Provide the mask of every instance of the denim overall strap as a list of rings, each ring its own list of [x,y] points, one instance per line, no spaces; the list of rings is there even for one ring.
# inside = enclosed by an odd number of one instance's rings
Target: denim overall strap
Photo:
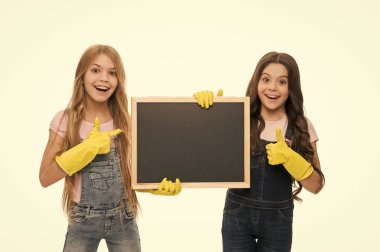
[[[251,155],[250,160],[250,170],[251,174],[250,176],[251,188],[245,189],[228,189],[232,194],[247,199],[248,205],[254,205],[260,209],[261,205],[259,202],[265,202],[273,207],[275,207],[278,203],[278,207],[282,207],[284,202],[290,202],[289,208],[293,205],[292,194],[292,177],[285,169],[282,164],[278,165],[269,165],[266,152],[266,145],[270,143],[269,141],[261,140],[261,144],[262,148]],[[290,129],[288,126],[286,133],[286,138],[290,139],[292,134]]]
[[[123,176],[120,170],[120,161],[115,148],[111,148],[111,151],[107,154],[100,154],[96,156],[94,160],[83,169],[81,171],[81,199],[79,203],[81,205],[88,205],[92,206],[109,205],[111,208],[119,205],[122,199],[125,199]]]
[[[251,188],[245,189],[228,189],[223,214],[222,234],[223,240],[223,252],[229,252],[266,251],[290,252],[292,241],[293,204],[292,191],[292,178],[282,165],[269,165],[265,146],[271,142],[261,140],[261,149],[251,155]],[[286,138],[291,139],[288,130],[286,132]]]
[[[107,154],[97,155],[94,160],[81,171],[81,199],[79,203],[74,206],[71,212],[64,248],[64,252],[91,251],[96,251],[101,240],[105,239],[109,252],[127,251],[140,252],[141,248],[139,234],[134,213],[130,208],[124,189],[123,177],[120,168],[119,158],[114,148]]]

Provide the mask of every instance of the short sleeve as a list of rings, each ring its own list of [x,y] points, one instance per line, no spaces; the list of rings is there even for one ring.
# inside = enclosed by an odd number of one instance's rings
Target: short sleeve
[[[49,129],[51,130],[61,137],[64,138],[67,132],[67,115],[66,115],[64,110],[63,110],[61,111],[60,111],[55,115],[50,124],[50,125]]]
[[[306,117],[308,125],[308,130],[310,137],[310,141],[311,143],[314,142],[318,141],[319,139],[315,129],[313,125],[309,119],[307,118]]]

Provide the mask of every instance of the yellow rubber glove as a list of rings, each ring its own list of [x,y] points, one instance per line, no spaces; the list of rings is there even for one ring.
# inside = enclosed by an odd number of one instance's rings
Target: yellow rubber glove
[[[266,146],[267,152],[267,156],[270,164],[273,165],[283,164],[287,171],[298,181],[302,180],[310,176],[314,170],[311,164],[305,160],[302,156],[290,148],[285,141],[283,137],[280,128],[276,129],[277,143],[271,143]]]
[[[148,192],[156,195],[173,196],[174,196],[180,193],[181,191],[181,184],[179,179],[177,177],[175,184],[171,181],[166,178],[164,178],[161,182],[158,189],[139,189],[136,191],[141,192]]]
[[[193,94],[193,96],[197,101],[199,105],[203,108],[205,107],[207,109],[211,106],[213,105],[213,99],[214,95],[213,91],[203,90],[205,91],[200,91]],[[217,92],[217,96],[223,96],[223,90],[221,89]]]
[[[109,153],[110,149],[111,137],[120,134],[122,131],[118,129],[108,132],[99,132],[100,121],[96,116],[94,126],[88,137],[84,141],[68,150],[55,158],[56,161],[61,168],[67,173],[71,176],[73,174],[84,168],[84,167],[94,159],[97,154],[104,154]]]

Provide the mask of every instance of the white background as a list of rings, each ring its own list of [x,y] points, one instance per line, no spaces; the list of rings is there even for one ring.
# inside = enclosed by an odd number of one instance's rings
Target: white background
[[[127,95],[132,96],[190,96],[193,92],[203,89],[216,90],[223,87],[225,96],[243,96],[257,62],[266,53],[274,50],[291,54],[297,61],[300,67],[306,114],[313,123],[319,136],[318,147],[322,168],[326,176],[326,186],[320,194],[313,195],[305,191],[301,195],[305,202],[295,206],[293,251],[379,251],[378,237],[380,197],[379,192],[379,110],[380,89],[378,69],[380,64],[379,2],[373,1],[230,0],[202,0],[185,1],[179,0],[41,1],[1,1],[0,6],[0,77],[1,140],[0,145],[0,180],[1,206],[0,251],[62,251],[67,223],[60,206],[63,185],[61,181],[44,190],[39,184],[38,175],[41,158],[47,140],[49,123],[55,113],[66,107],[71,95],[75,69],[81,54],[90,45],[98,43],[111,45],[121,54],[127,73]],[[138,195],[142,210],[138,221],[143,251],[222,251],[222,243],[220,230],[226,189],[185,189],[178,197],[164,197],[142,194]],[[106,244],[102,242],[98,251],[107,251]]]

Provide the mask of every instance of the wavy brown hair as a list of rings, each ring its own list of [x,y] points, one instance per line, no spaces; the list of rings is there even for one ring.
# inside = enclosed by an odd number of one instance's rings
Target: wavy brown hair
[[[272,63],[277,63],[281,64],[287,69],[288,75],[288,84],[289,96],[285,104],[285,109],[288,120],[288,127],[292,131],[291,148],[305,158],[316,169],[314,169],[321,177],[323,186],[325,180],[324,176],[319,167],[316,166],[316,161],[314,158],[314,151],[310,142],[310,138],[307,121],[304,114],[303,95],[301,90],[300,75],[298,65],[293,57],[285,53],[269,52],[260,59],[257,65],[247,88],[246,95],[250,97],[251,129],[251,152],[255,152],[262,148],[260,139],[260,135],[265,126],[265,122],[260,113],[261,109],[261,102],[258,95],[258,86],[262,73],[267,66]],[[295,183],[293,178],[293,185],[295,189],[293,192],[293,198],[299,201],[302,201],[297,195],[302,191],[302,186],[300,182]]]
[[[64,139],[63,152],[80,143],[79,129],[85,114],[86,109],[85,102],[85,91],[83,83],[84,75],[94,60],[101,54],[108,56],[113,63],[116,69],[116,75],[118,82],[116,89],[108,101],[108,105],[113,119],[114,128],[119,128],[124,132],[117,136],[116,146],[120,160],[120,165],[124,180],[124,188],[127,194],[131,209],[136,216],[139,206],[135,191],[131,187],[131,145],[130,130],[131,124],[128,109],[128,102],[125,87],[126,76],[121,58],[117,51],[112,47],[105,45],[93,45],[86,50],[82,55],[77,66],[75,76],[73,92],[71,99],[65,111],[64,116],[67,116],[67,133]],[[66,214],[69,216],[74,203],[73,196],[74,183],[76,174],[72,176],[66,176],[62,198],[62,205]]]

